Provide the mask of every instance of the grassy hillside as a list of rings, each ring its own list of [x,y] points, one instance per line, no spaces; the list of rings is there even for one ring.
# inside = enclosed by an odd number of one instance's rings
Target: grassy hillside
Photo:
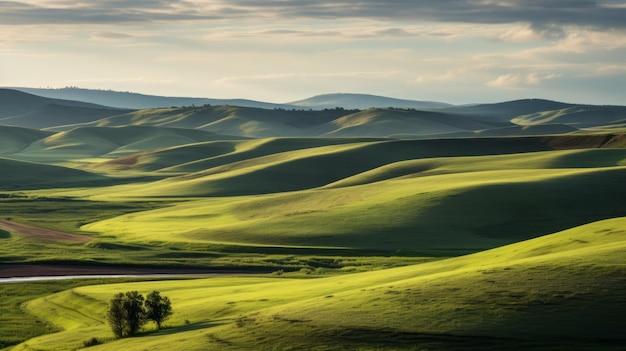
[[[111,116],[127,112],[129,110],[120,110],[103,107],[93,107],[69,106],[58,104],[49,104],[39,109],[18,115],[4,118],[0,122],[5,124],[30,128],[45,128],[56,127],[62,125],[87,123]]]
[[[270,349],[367,350],[532,349],[617,350],[623,345],[626,305],[622,292],[626,287],[626,273],[622,264],[626,250],[626,219],[619,218],[594,223],[555,234],[472,255],[395,269],[318,279],[220,278],[187,281],[130,283],[76,288],[33,301],[26,306],[29,311],[64,329],[64,332],[32,339],[16,348],[46,350],[77,347],[90,338],[97,337],[106,342],[93,350],[168,350],[183,347],[188,350],[222,349],[227,350]],[[147,333],[141,337],[113,341],[103,318],[107,300],[119,291],[136,290],[145,293],[155,289],[172,298],[175,313],[164,331]]]
[[[93,125],[100,126],[114,126],[134,124],[198,129],[224,134],[251,137],[269,137],[312,136],[307,128],[318,126],[348,113],[343,110],[309,111],[289,111],[279,109],[275,110],[229,106],[205,106],[201,107],[154,109],[143,110],[102,120]]]
[[[258,245],[375,248],[393,251],[401,249],[429,252],[471,251],[489,248],[548,233],[596,220],[624,215],[626,207],[620,200],[625,188],[621,185],[625,175],[623,150],[597,150],[581,152],[564,152],[488,157],[439,159],[403,162],[372,171],[335,183],[328,189],[307,190],[289,193],[206,199],[180,204],[170,208],[119,217],[85,226],[84,230],[112,234],[123,240],[138,241],[148,240],[218,242]],[[166,194],[165,190],[182,192],[185,196],[211,190],[211,184],[224,185],[215,179],[216,183],[200,184],[191,179],[186,183],[159,182],[137,188],[122,188],[118,196],[155,196]],[[115,198],[115,188],[98,198]],[[247,187],[245,181],[239,181],[240,187]]]
[[[93,169],[108,172],[119,170],[150,170],[159,169],[165,174],[185,174],[139,187],[135,190],[125,189],[137,197],[148,196],[184,197],[189,196],[227,196],[271,193],[309,189],[327,185],[375,168],[401,161],[426,158],[500,154],[549,150],[556,148],[576,148],[577,142],[582,147],[605,145],[613,136],[600,135],[594,138],[583,137],[491,138],[432,140],[404,140],[289,138],[212,143],[185,146],[134,155],[110,161],[97,165]]]
[[[168,148],[153,150],[127,156],[94,165],[94,169],[105,171],[134,170],[147,171],[161,170],[170,173],[183,173],[196,172],[223,165],[289,151],[333,145],[339,145],[358,142],[373,141],[378,139],[357,139],[321,138],[269,138],[265,139],[220,141],[190,144]]]
[[[25,128],[0,125],[0,154],[5,155],[11,154],[20,151],[33,142],[45,138],[55,133],[33,129],[29,129]]]
[[[616,123],[618,124],[626,122],[626,107],[620,106],[575,106],[572,107],[548,111],[543,111],[516,117],[512,119],[512,122],[522,125],[536,125],[550,123],[556,123],[565,124],[582,128],[587,127],[608,125]]]
[[[452,139],[444,140],[414,140],[396,141],[377,138],[271,138],[250,140],[240,137],[226,136],[198,130],[144,126],[127,126],[123,127],[84,127],[58,133],[42,139],[46,132],[29,131],[29,136],[21,137],[14,127],[6,127],[5,150],[12,158],[65,164],[68,160],[84,160],[92,164],[87,169],[111,174],[119,171],[142,172],[159,171],[164,174],[183,174],[202,171],[239,162],[236,167],[210,171],[211,174],[252,164],[259,167],[264,161],[269,165],[275,158],[260,158],[286,152],[335,145],[339,146],[354,143],[372,143],[350,154],[337,153],[335,158],[320,159],[322,167],[315,172],[330,170],[328,178],[336,177],[334,168],[348,168],[337,173],[348,174],[364,171],[363,166],[350,170],[354,161],[345,157],[362,157],[364,165],[377,166],[384,162],[388,163],[413,158],[513,153],[557,149],[572,149],[606,147],[620,147],[626,144],[625,134],[563,135],[545,137]],[[529,129],[545,129],[549,126],[528,126]],[[309,159],[312,155],[310,149],[306,154]],[[304,177],[313,177],[303,172]],[[292,159],[298,158],[294,152]]]
[[[325,126],[328,130],[326,135],[337,136],[389,136],[397,134],[414,135],[431,135],[467,131],[471,131],[506,126],[506,123],[491,123],[478,121],[466,116],[458,116],[444,113],[393,109],[369,109],[344,116],[333,121]]]
[[[115,157],[135,153],[141,151],[211,140],[224,140],[236,138],[198,130],[153,127],[147,126],[124,126],[122,127],[82,127],[63,132],[56,133],[43,139],[35,141],[15,155],[16,158],[42,161],[57,162],[75,159],[101,157]]]
[[[93,121],[123,113],[129,112],[130,110],[112,108],[83,102],[46,98],[29,94],[19,91],[8,89],[0,89],[0,124],[18,126],[30,128],[43,128],[69,124],[84,123]]]
[[[16,116],[37,111],[50,105],[59,105],[71,107],[94,108],[102,108],[102,106],[83,102],[57,99],[52,99],[34,95],[16,90],[0,88],[0,106],[2,106],[2,110],[0,112],[0,121],[4,118]]]
[[[543,111],[550,111],[572,107],[576,105],[540,99],[523,99],[521,100],[509,101],[500,103],[488,104],[482,104],[463,106],[455,106],[442,109],[442,111],[464,115],[479,116],[494,120],[509,121],[516,116],[526,115]]]
[[[544,135],[559,135],[576,132],[578,129],[569,125],[561,124],[542,124],[540,125],[529,125],[495,128],[483,130],[476,132],[477,136],[505,136]]]
[[[163,171],[177,172],[199,170],[193,173],[147,185],[133,191],[133,196],[165,196],[170,197],[201,196],[227,196],[282,192],[315,188],[394,162],[412,159],[446,156],[495,154],[546,150],[551,149],[538,139],[518,139],[414,140],[360,141],[355,139],[268,139],[248,141],[238,144],[236,152],[182,164],[163,169]],[[331,146],[314,147],[330,143]]]
[[[277,109],[273,110],[227,106],[205,106],[201,107],[171,108],[141,110],[101,120],[90,124],[94,126],[144,125],[199,129],[224,134],[261,138],[269,137],[326,136],[384,137],[395,134],[428,135],[465,131],[471,131],[509,126],[511,123],[500,121],[486,121],[482,119],[446,113],[396,109],[384,109],[376,108],[363,111],[338,109],[316,111],[310,110],[289,110]]]
[[[57,188],[83,186],[94,186],[110,184],[111,182],[107,177],[69,168],[14,160],[4,158],[0,158],[0,185],[0,189],[5,190],[33,189],[42,188]]]

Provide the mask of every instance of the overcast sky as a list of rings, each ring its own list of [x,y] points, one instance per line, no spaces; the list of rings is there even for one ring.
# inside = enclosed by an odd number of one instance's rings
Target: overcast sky
[[[190,0],[186,1],[164,0],[24,0],[0,1],[0,86],[53,87],[73,86],[139,92],[148,94],[221,98],[244,98],[274,102],[286,102],[325,93],[344,92],[364,93],[419,100],[432,100],[452,103],[493,102],[525,98],[542,98],[578,103],[626,105],[626,0],[597,0],[364,0],[358,1],[290,0]]]

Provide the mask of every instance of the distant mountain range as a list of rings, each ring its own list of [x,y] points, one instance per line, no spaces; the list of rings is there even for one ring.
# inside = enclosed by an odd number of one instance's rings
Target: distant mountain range
[[[57,131],[65,131],[80,127],[99,127],[148,126],[167,128],[192,129],[240,138],[291,137],[362,137],[385,138],[446,138],[498,136],[513,136],[609,132],[618,132],[626,129],[626,106],[600,106],[571,104],[538,99],[529,99],[490,104],[455,106],[443,103],[402,100],[359,94],[336,94],[319,96],[285,105],[274,105],[270,108],[239,106],[232,104],[193,104],[182,107],[174,107],[134,109],[105,106],[88,102],[43,97],[12,89],[0,89],[0,125]],[[55,90],[44,90],[49,93],[84,93],[93,97],[121,97],[116,106],[122,105],[125,98],[169,99],[155,96],[149,97],[137,94],[67,88]],[[355,106],[375,106],[364,109]],[[315,110],[304,106],[316,106]],[[346,104],[333,108],[328,106]],[[376,105],[390,105],[381,108]],[[422,108],[412,107],[421,104]],[[246,100],[228,100],[232,102]]]
[[[334,94],[329,94],[319,95],[306,99],[290,102],[287,104],[303,107],[317,109],[341,107],[348,109],[388,108],[386,107],[401,108],[426,109],[436,109],[446,107],[451,107],[452,105],[446,103],[426,101],[406,100],[392,98],[365,94],[357,94],[338,93]]]
[[[351,109],[384,108],[388,107],[426,109],[430,109],[453,106],[447,103],[406,100],[364,94],[328,94],[315,96],[310,98],[286,103],[272,103],[243,99],[223,99],[180,97],[174,97],[147,95],[129,92],[75,88],[70,87],[58,89],[30,88],[16,87],[11,89],[49,98],[79,101],[113,107],[135,109],[174,107],[214,105],[222,105],[271,109],[329,109],[340,107]]]

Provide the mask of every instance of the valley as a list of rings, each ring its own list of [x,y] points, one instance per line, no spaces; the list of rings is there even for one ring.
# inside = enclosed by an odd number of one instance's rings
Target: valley
[[[100,91],[70,91],[75,96],[89,96],[91,100],[77,101],[42,96],[0,88],[0,266],[28,267],[46,273],[42,267],[161,273],[220,273],[224,276],[108,279],[1,284],[0,350],[74,350],[86,348],[85,341],[95,338],[101,342],[89,350],[253,350],[490,350],[513,349],[621,350],[625,344],[626,278],[626,106],[590,106],[534,99],[460,106],[441,103],[344,94],[317,97],[284,104],[218,104],[212,100],[176,100],[189,106],[159,105],[172,100]],[[133,290],[146,294],[155,289],[170,295],[175,313],[162,330],[147,328],[137,337],[115,339],[105,319],[108,302],[117,292]],[[100,105],[113,97],[128,104]]]

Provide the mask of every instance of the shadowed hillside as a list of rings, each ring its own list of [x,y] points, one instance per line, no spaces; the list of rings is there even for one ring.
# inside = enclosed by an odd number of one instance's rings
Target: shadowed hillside
[[[395,109],[372,109],[361,111],[338,109],[317,111],[277,110],[268,110],[227,106],[205,106],[196,108],[186,108],[142,110],[101,120],[90,124],[95,126],[145,125],[199,129],[224,134],[252,137],[293,137],[297,136],[316,137],[324,136],[335,137],[385,137],[396,134],[411,134],[417,136],[432,135],[462,131],[473,131],[510,126],[511,123],[496,121],[486,121],[466,116],[461,116],[442,113]]]
[[[35,141],[45,138],[55,133],[40,130],[0,125],[0,154],[5,155],[20,151]]]
[[[526,115],[522,115],[512,119],[515,124],[531,126],[555,123],[566,124],[580,128],[616,124],[621,124],[626,123],[626,107],[618,106],[577,106],[562,109],[539,112]]]
[[[355,138],[347,139],[319,138],[270,138],[266,139],[220,141],[191,144],[148,151],[119,158],[93,165],[93,169],[106,172],[123,170],[144,171],[151,171],[160,170],[170,173],[185,173],[201,171],[206,169],[255,158],[296,150],[326,146],[380,140],[378,139],[359,139]]]
[[[67,124],[73,124],[90,122],[118,114],[129,112],[129,110],[118,109],[76,101],[54,99],[50,99],[37,96],[18,91],[7,89],[0,89],[0,124],[10,125],[31,128],[44,128]]]
[[[250,137],[264,137],[315,136],[308,128],[319,126],[349,113],[344,110],[305,111],[272,110],[253,108],[226,106],[204,106],[198,107],[167,109],[157,109],[143,110],[102,120],[92,125],[99,126],[117,126],[130,124],[199,129],[217,133]]]
[[[19,161],[10,159],[0,158],[0,185],[0,189],[5,190],[12,190],[56,188],[83,186],[100,186],[110,184],[107,177],[74,169],[35,163]]]
[[[34,142],[14,156],[15,158],[55,162],[66,160],[107,156],[112,157],[135,153],[141,151],[211,140],[226,140],[238,138],[197,130],[153,127],[147,126],[124,126],[120,127],[82,127],[55,134]]]
[[[401,133],[405,135],[424,136],[466,131],[472,131],[500,127],[509,126],[510,123],[485,122],[465,116],[459,116],[435,112],[391,109],[370,109],[341,117],[329,123],[325,127],[328,131],[324,135],[333,136],[390,136]]]
[[[13,89],[44,97],[62,99],[81,101],[113,107],[134,109],[161,108],[176,106],[180,107],[185,106],[200,106],[208,104],[213,105],[225,105],[271,109],[276,108],[294,108],[295,106],[263,102],[243,99],[219,99],[203,98],[159,96],[141,94],[129,92],[75,88],[48,89],[34,88],[23,88],[19,87]]]
[[[497,154],[551,150],[552,149],[536,139],[478,139],[363,141],[347,139],[317,139],[275,139],[250,141],[239,145],[242,151],[204,159],[167,168],[162,170],[176,172],[197,170],[195,172],[178,177],[171,178],[149,185],[138,193],[151,196],[230,196],[281,192],[308,189],[322,186],[386,164],[411,159],[432,157]]]
[[[576,105],[571,104],[539,99],[524,99],[519,100],[490,104],[481,104],[465,106],[455,106],[441,109],[446,112],[464,115],[482,116],[493,120],[508,121],[515,117],[544,111],[549,111],[571,107]]]
[[[443,158],[394,164],[336,183],[330,188],[275,194],[201,200],[168,208],[119,217],[85,226],[84,230],[113,234],[123,240],[144,240],[148,238],[177,241],[222,242],[249,245],[337,247],[356,249],[402,250],[442,253],[476,251],[522,240],[597,220],[626,215],[626,208],[621,199],[626,193],[622,184],[625,174],[626,154],[621,150],[595,150],[534,153],[519,155],[485,156],[468,159]],[[288,186],[316,186],[316,177],[296,181],[284,174],[258,175],[263,171],[253,168],[233,171],[213,175],[195,174],[142,185],[109,190],[97,198],[134,198],[162,196],[197,196],[203,194],[244,193],[255,187],[257,193],[270,187],[287,189],[277,180],[289,180]],[[168,225],[175,218],[175,227]],[[346,146],[346,151],[358,150]]]
[[[0,92],[0,123],[5,124],[58,131],[65,131],[80,127],[93,127],[139,125],[203,130],[221,134],[256,138],[279,137],[357,137],[424,138],[561,134],[576,131],[581,128],[596,128],[600,131],[621,130],[626,118],[626,108],[617,106],[596,106],[565,104],[547,100],[530,99],[470,106],[450,106],[440,103],[396,101],[403,107],[378,107],[364,110],[335,107],[329,109],[313,110],[304,106],[292,108],[275,107],[271,108],[246,107],[226,105],[215,106],[209,105],[144,109],[134,111],[117,109],[79,102],[49,99],[3,88]],[[355,105],[346,104],[345,106],[362,106],[363,101],[370,101],[370,105],[380,105],[384,101],[391,103],[397,100],[357,94],[324,95],[301,103],[314,105],[326,101],[355,101]],[[420,110],[401,104],[418,103]],[[94,91],[95,95],[106,93]]]

